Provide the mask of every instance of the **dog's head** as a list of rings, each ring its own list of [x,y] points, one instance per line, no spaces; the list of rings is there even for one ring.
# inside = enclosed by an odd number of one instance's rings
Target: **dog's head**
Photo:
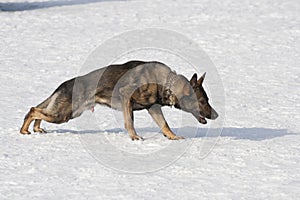
[[[206,118],[209,119],[215,119],[218,117],[218,113],[211,107],[209,103],[209,99],[202,85],[203,82],[205,77],[205,72],[198,80],[197,78],[197,74],[195,73],[192,77],[188,84],[184,87],[184,95],[180,98],[179,102],[174,106],[192,114],[200,123],[205,124],[207,123]]]

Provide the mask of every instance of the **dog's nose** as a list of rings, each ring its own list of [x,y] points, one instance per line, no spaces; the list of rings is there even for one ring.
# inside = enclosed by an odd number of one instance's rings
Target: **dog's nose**
[[[219,116],[217,112],[214,110],[212,110],[211,114],[211,118],[214,119],[215,119]]]

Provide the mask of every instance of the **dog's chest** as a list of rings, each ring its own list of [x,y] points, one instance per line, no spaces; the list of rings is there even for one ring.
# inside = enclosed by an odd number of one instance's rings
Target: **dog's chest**
[[[142,105],[143,106],[151,105],[157,102],[158,98],[158,90],[159,86],[156,84],[146,84],[140,87],[136,90],[135,91],[132,96],[132,99],[135,104],[137,104],[136,106]]]

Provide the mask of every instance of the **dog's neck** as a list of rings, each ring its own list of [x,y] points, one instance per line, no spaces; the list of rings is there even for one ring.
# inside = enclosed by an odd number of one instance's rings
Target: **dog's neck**
[[[162,89],[162,103],[163,103],[170,106],[174,106],[178,101],[176,97],[176,96],[173,91],[174,91],[174,86],[176,82],[179,78],[176,72],[171,71],[168,75],[165,83]]]

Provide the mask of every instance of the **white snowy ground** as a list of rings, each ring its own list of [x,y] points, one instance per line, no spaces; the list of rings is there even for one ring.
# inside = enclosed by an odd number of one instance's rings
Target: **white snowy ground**
[[[196,199],[300,199],[300,93],[299,44],[300,31],[299,0],[274,1],[269,0],[253,1],[214,0],[200,1],[193,0],[177,1],[97,1],[93,0],[53,1],[49,2],[4,0],[0,4],[0,73],[1,95],[0,142],[0,199]],[[179,32],[198,43],[214,62],[223,82],[226,100],[225,105],[226,116],[221,137],[205,137],[205,132],[209,127],[198,124],[190,115],[184,115],[190,123],[178,125],[181,115],[179,111],[165,109],[167,118],[174,130],[181,128],[178,134],[187,136],[186,141],[172,142],[165,139],[158,131],[145,112],[136,113],[136,126],[141,135],[148,137],[145,141],[132,142],[119,122],[119,126],[109,117],[113,115],[108,108],[97,106],[94,114],[99,122],[99,129],[77,128],[81,121],[92,119],[90,112],[66,124],[59,125],[46,123],[41,124],[49,131],[48,135],[34,134],[27,136],[18,134],[24,116],[30,107],[36,105],[46,98],[62,82],[77,75],[86,58],[99,45],[113,36],[126,31],[150,27],[163,28]],[[183,143],[191,143],[180,158],[155,172],[135,174],[112,169],[126,167],[146,168],[163,160],[159,160],[135,166],[114,154],[117,149],[142,151],[146,160],[149,151],[171,147],[174,154]],[[98,137],[100,142],[106,137],[115,148],[109,149],[102,148],[97,156],[83,145],[91,136]],[[203,144],[218,141],[211,152],[204,158],[199,154]],[[190,130],[199,127],[197,136],[189,136]],[[148,59],[156,60],[154,55],[143,55]],[[106,160],[107,167],[101,164],[102,155]],[[176,70],[182,74],[185,70],[184,66]]]

